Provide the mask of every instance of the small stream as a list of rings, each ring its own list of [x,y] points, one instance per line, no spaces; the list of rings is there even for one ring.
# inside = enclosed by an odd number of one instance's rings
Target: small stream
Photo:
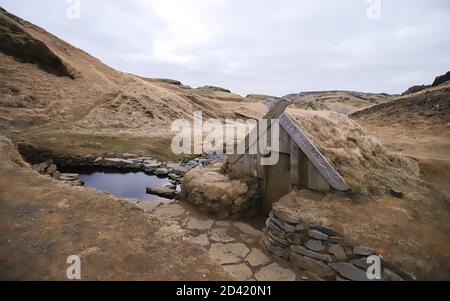
[[[169,200],[167,199],[146,193],[146,188],[150,186],[163,186],[170,183],[168,178],[161,179],[156,176],[148,175],[142,172],[131,172],[127,173],[109,172],[90,172],[88,173],[80,173],[80,179],[85,183],[85,187],[89,187],[94,188],[100,191],[109,192],[118,197],[125,198],[129,198],[143,200],[164,202]]]

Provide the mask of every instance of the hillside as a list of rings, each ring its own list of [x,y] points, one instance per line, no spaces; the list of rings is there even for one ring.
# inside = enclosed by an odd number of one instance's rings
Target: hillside
[[[380,138],[385,145],[392,151],[402,153],[419,161],[423,177],[438,188],[450,195],[450,86],[450,82],[447,81],[440,85],[402,96],[388,103],[382,104],[356,112],[350,116],[363,125],[372,134]]]
[[[284,97],[294,102],[295,107],[300,109],[333,111],[337,113],[349,114],[359,110],[365,108],[392,100],[395,96],[382,93],[378,94],[348,91],[317,91],[313,92],[305,92],[294,94],[290,94]]]
[[[245,98],[221,88],[207,86],[196,89],[185,86],[174,80],[144,78],[114,70],[83,51],[70,45],[42,29],[8,13],[2,9],[0,15],[0,132],[16,141],[23,141],[37,144],[41,147],[52,147],[61,152],[68,150],[83,153],[100,153],[107,150],[127,151],[126,146],[130,141],[122,143],[120,137],[136,137],[134,142],[140,150],[160,153],[164,151],[155,149],[145,140],[157,138],[165,140],[170,128],[171,121],[179,118],[192,119],[192,112],[202,110],[204,117],[219,118],[235,118],[242,115],[257,119],[265,113],[266,108],[262,102],[253,98]],[[98,136],[115,141],[106,141],[108,148],[89,146],[91,140],[97,140]]]

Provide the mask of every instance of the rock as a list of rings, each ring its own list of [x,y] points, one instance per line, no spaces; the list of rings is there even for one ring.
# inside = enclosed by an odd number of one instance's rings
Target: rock
[[[66,182],[67,181],[63,182],[66,183],[72,186],[84,186],[84,182],[80,180],[75,180],[77,181],[72,181]]]
[[[173,183],[167,183],[169,184],[165,184],[164,187],[172,190],[176,190],[177,189],[177,185],[171,184]]]
[[[35,170],[39,173],[43,174],[47,172],[46,171],[53,163],[52,159],[47,161],[40,164],[34,165],[33,168]]]
[[[404,195],[402,192],[395,190],[391,188],[390,191],[389,191],[392,196],[396,198],[402,199]]]
[[[270,221],[276,225],[284,231],[288,233],[292,233],[296,232],[296,226],[293,225],[285,222],[280,219],[277,217],[272,213],[270,215]]]
[[[370,256],[374,254],[374,250],[370,248],[366,247],[356,246],[353,249],[353,254],[355,255],[366,256]]]
[[[246,258],[246,261],[251,265],[249,266],[255,267],[260,266],[266,264],[270,262],[270,259],[262,252],[259,249],[253,248],[250,253]]]
[[[297,245],[292,245],[290,248],[292,252],[302,255],[307,256],[311,258],[323,261],[328,263],[332,262],[332,257],[329,255],[328,255],[317,253],[313,251],[308,250],[305,248],[301,246]]]
[[[186,227],[190,230],[194,230],[205,231],[210,230],[215,221],[211,220],[204,220],[202,221],[191,217],[188,222]]]
[[[52,174],[57,171],[57,166],[55,164],[51,164],[46,170],[45,172],[46,174],[52,176],[50,175],[54,175]]]
[[[217,221],[216,224],[217,226],[222,227],[231,227],[232,225],[230,221]]]
[[[294,233],[290,233],[286,235],[286,239],[292,244],[294,245],[298,245],[303,244],[304,236],[300,234]]]
[[[298,224],[296,227],[296,232],[304,232],[302,231],[306,230],[306,226],[302,224]]]
[[[328,250],[329,253],[335,256],[338,261],[345,261],[347,258],[346,252],[342,246],[337,244],[334,244],[330,246]]]
[[[324,241],[328,239],[329,237],[328,235],[321,232],[317,230],[309,230],[308,232],[308,236],[314,239],[320,240]]]
[[[360,258],[353,260],[352,260],[349,262],[356,266],[364,270],[367,270],[370,266],[371,265],[367,263],[367,257],[362,257],[364,258]]]
[[[281,228],[276,225],[269,219],[266,222],[266,229],[272,233],[273,235],[278,237],[283,238],[286,236],[286,232],[284,232]]]
[[[239,243],[231,243],[229,244],[217,243],[212,245],[209,251],[211,258],[215,260],[220,264],[224,265],[225,264],[229,264],[238,263],[244,260],[244,258],[248,255],[250,251],[245,244]]]
[[[216,216],[238,218],[251,210],[255,206],[258,193],[258,185],[256,180],[249,179],[248,182],[232,179],[220,172],[223,162],[219,162],[207,167],[198,167],[191,170],[184,176],[182,187],[183,194],[185,199],[192,203],[202,211]],[[235,200],[239,199],[242,201],[237,206]]]
[[[180,181],[184,178],[183,177],[178,175],[174,173],[170,173],[168,176],[169,179],[178,182],[176,183],[182,182]]]
[[[160,168],[155,171],[154,172],[155,175],[159,177],[162,177],[163,178],[168,176],[170,172],[170,170],[166,168]]]
[[[172,199],[175,197],[176,193],[176,191],[167,187],[148,187],[147,190],[147,194],[151,194],[166,198],[171,199]]]
[[[215,242],[226,243],[234,242],[235,240],[234,238],[230,237],[227,233],[228,229],[224,228],[221,228],[217,229],[213,229],[209,232],[211,233],[210,239]]]
[[[402,96],[410,94],[419,92],[423,90],[432,87],[429,85],[416,85],[409,88],[409,89],[402,94]]]
[[[330,237],[338,237],[339,235],[338,233],[331,229],[321,226],[312,226],[311,225],[310,230],[314,230],[319,231],[329,236]]]
[[[231,91],[227,89],[221,87],[213,86],[207,85],[209,86],[200,87],[197,89],[202,90],[208,90],[216,92],[232,93],[231,92]]]
[[[244,233],[255,237],[260,237],[262,234],[262,232],[245,223],[241,222],[237,222],[233,224],[236,227]]]
[[[270,231],[268,232],[267,233],[269,241],[274,242],[279,245],[283,247],[284,248],[289,247],[290,243],[285,239],[277,237],[271,234]]]
[[[346,278],[355,281],[368,281],[367,272],[364,270],[360,269],[352,264],[351,263],[343,262],[340,262],[336,263],[330,263],[329,266],[336,271],[341,275]]]
[[[138,207],[143,209],[144,211],[148,212],[152,212],[162,204],[160,202],[152,201],[142,201],[137,204]]]
[[[125,153],[121,156],[125,159],[131,159],[139,157],[135,154]]]
[[[208,239],[207,234],[201,234],[201,235],[194,237],[189,238],[189,240],[195,244],[199,245],[205,248],[206,247],[210,245],[210,243]]]
[[[310,239],[305,244],[306,247],[310,250],[314,251],[319,252],[324,250],[324,246],[322,242],[322,241]]]
[[[81,181],[80,178],[79,174],[70,174],[62,173],[64,174],[60,174],[58,177],[59,180],[64,182],[70,185],[75,186],[83,186],[84,184],[85,183]]]
[[[168,164],[167,167],[173,170],[173,173],[178,176],[182,176],[190,170],[191,169],[187,166],[182,166],[181,164],[177,163],[170,163],[172,164]]]
[[[334,273],[333,269],[331,268],[325,263],[321,261],[316,260],[306,256],[300,255],[296,253],[291,253],[291,255],[290,260],[293,265],[297,267],[311,272],[315,274],[320,277],[325,277],[332,276]]]
[[[278,245],[271,244],[269,250],[268,250],[273,256],[281,258],[285,260],[289,260],[290,254],[289,248],[284,248]]]
[[[240,281],[247,281],[252,279],[253,278],[253,274],[249,267],[245,264],[237,264],[233,265],[227,265],[223,266],[223,269],[237,280]]]
[[[296,280],[296,276],[294,272],[288,269],[282,268],[279,264],[275,263],[271,264],[271,265],[261,268],[255,275],[256,280],[261,281],[294,281]]]
[[[274,215],[283,221],[289,223],[297,225],[301,221],[296,212],[293,212],[291,209],[284,206],[278,203],[275,203],[273,207],[272,212]]]
[[[157,170],[161,168],[162,165],[163,164],[158,161],[154,160],[147,160],[143,161],[143,170],[148,173],[153,173]]]
[[[386,281],[405,281],[404,279],[392,271],[386,268],[383,271],[382,275],[382,279]]]
[[[154,212],[155,215],[165,218],[177,218],[185,214],[187,212],[184,208],[177,204],[171,204],[169,205],[161,206],[157,208]]]
[[[59,171],[55,171],[52,175],[52,177],[56,179],[56,180],[60,180],[61,173]]]
[[[437,77],[433,83],[432,86],[435,87],[442,84],[448,82],[446,81],[450,81],[450,71],[445,74]]]
[[[76,181],[80,180],[80,176],[79,174],[69,173],[61,173],[59,177],[60,180],[63,181],[68,182],[72,181]]]

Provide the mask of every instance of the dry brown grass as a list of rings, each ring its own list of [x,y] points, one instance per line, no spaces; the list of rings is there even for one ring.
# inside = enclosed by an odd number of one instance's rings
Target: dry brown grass
[[[416,194],[441,197],[440,194],[420,179],[420,170],[416,161],[391,153],[375,138],[370,135],[356,122],[343,115],[324,111],[307,111],[289,108],[288,112],[305,133],[345,179],[351,188],[352,193],[362,199],[369,199],[376,195],[381,195],[391,188],[403,192],[408,195]]]

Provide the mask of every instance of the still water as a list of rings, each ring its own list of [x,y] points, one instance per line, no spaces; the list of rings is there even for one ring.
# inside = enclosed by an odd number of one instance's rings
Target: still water
[[[134,173],[101,172],[94,172],[92,173],[79,174],[81,179],[85,184],[85,187],[89,187],[94,188],[100,191],[109,192],[118,197],[144,200],[167,201],[167,199],[152,195],[146,193],[146,188],[150,186],[163,186],[170,183],[169,182],[168,178],[162,179],[155,176],[148,175],[142,172]]]

